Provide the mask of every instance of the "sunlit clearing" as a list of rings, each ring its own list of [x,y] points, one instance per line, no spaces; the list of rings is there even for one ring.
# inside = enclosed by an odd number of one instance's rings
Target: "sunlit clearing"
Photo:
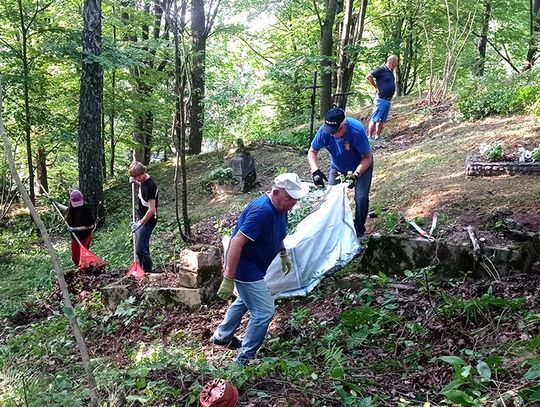
[[[452,190],[441,191],[443,190],[435,191],[429,191],[425,194],[417,197],[407,211],[407,216],[431,216],[434,211],[439,209],[445,202],[455,200],[451,197],[462,195],[463,191],[459,189],[450,189]]]

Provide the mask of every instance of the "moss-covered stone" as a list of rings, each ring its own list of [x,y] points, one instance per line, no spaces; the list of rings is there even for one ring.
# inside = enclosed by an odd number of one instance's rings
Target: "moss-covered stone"
[[[381,272],[388,275],[400,275],[406,270],[412,270],[432,266],[440,273],[447,277],[453,277],[465,274],[476,276],[485,275],[486,273],[484,266],[476,261],[473,255],[471,245],[467,243],[453,243],[442,240],[432,241],[422,238],[410,238],[402,236],[375,234],[369,238],[360,258],[353,261],[338,273],[341,276],[352,273],[360,273],[371,275]],[[503,247],[485,247],[484,252],[496,268],[499,275],[505,275],[513,271],[524,272],[529,271],[534,260],[538,256],[540,244],[534,239],[520,245],[514,245]]]

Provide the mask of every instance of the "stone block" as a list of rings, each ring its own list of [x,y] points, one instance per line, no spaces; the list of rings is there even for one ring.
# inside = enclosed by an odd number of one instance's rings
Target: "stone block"
[[[198,288],[176,287],[150,287],[145,290],[145,299],[152,303],[167,307],[186,307],[190,309],[197,308],[202,304],[208,302],[215,297],[220,281],[217,279],[202,287]]]
[[[369,239],[367,247],[363,251],[360,261],[359,271],[374,270],[381,271],[386,274],[401,274],[405,269],[413,270],[429,266],[435,263],[450,276],[460,276],[465,272],[472,272],[478,276],[485,274],[483,267],[475,261],[470,242],[456,243],[442,241],[432,242],[420,237],[414,238],[392,235],[380,235],[374,234]],[[529,271],[532,263],[533,250],[528,249],[525,244],[520,246],[494,247],[484,246],[484,251],[494,264],[498,272],[502,276],[514,271],[523,272]]]
[[[119,304],[127,299],[130,295],[128,285],[109,285],[101,289],[102,297],[103,304],[111,311],[115,311]]]
[[[145,298],[151,302],[154,302],[160,305],[170,307],[186,306],[190,308],[196,307],[201,305],[203,301],[203,290],[199,288],[186,288],[182,287],[178,288],[170,287],[150,287],[145,290]]]
[[[215,269],[205,269],[198,272],[193,272],[185,270],[180,269],[177,274],[178,278],[178,285],[182,287],[193,288],[199,288],[203,286],[209,282],[216,279],[220,277],[221,273],[221,268]]]
[[[180,260],[177,264],[177,270],[182,269],[194,272],[200,272],[221,270],[221,256],[217,247],[206,245],[198,245],[188,249],[184,249],[180,255]],[[201,277],[203,282],[207,281],[211,276],[206,275]]]

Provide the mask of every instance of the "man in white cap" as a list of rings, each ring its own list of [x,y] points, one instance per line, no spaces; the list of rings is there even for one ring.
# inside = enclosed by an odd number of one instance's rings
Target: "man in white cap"
[[[284,274],[290,272],[291,266],[283,241],[287,233],[288,213],[306,192],[297,174],[285,173],[274,178],[274,186],[270,192],[255,199],[243,210],[233,231],[231,240],[227,253],[223,280],[218,291],[218,296],[226,300],[231,297],[235,284],[239,296],[230,306],[223,321],[218,327],[210,339],[212,343],[236,349],[240,347],[237,359],[238,363],[246,365],[255,357],[265,338],[270,323],[275,312],[274,300],[264,279],[266,271],[277,254],[280,254]],[[249,321],[242,342],[234,336],[246,311],[250,312]]]

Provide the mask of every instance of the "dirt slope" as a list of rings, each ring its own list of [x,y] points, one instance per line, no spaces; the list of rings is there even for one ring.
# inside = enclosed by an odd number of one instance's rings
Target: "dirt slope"
[[[498,212],[516,223],[512,226],[527,231],[540,232],[540,179],[531,176],[470,177],[465,175],[465,155],[477,152],[480,144],[500,141],[510,148],[515,142],[530,148],[540,145],[540,129],[530,116],[492,117],[474,122],[463,121],[452,103],[428,106],[412,98],[398,98],[395,102],[384,134],[385,140],[374,144],[375,169],[371,195],[370,209],[387,208],[389,212],[403,211],[409,216],[423,218],[428,225],[435,210],[441,212],[440,225],[453,233],[463,233],[464,226],[471,224],[495,243],[505,237],[494,237],[492,231]],[[218,239],[218,227],[229,227],[238,212],[253,198],[270,189],[272,180],[279,167],[298,173],[303,180],[310,181],[310,175],[305,152],[282,146],[274,146],[261,142],[248,145],[249,150],[255,159],[259,186],[249,194],[214,196],[203,187],[205,176],[214,168],[228,166],[233,152],[218,152],[191,157],[188,162],[189,208],[198,241]],[[161,183],[162,198],[160,204],[172,220],[173,196],[171,164],[164,164],[157,176]],[[368,233],[382,229],[381,218],[368,220]],[[328,156],[324,150],[320,154],[323,171],[328,169]],[[367,125],[369,111],[352,113]]]

